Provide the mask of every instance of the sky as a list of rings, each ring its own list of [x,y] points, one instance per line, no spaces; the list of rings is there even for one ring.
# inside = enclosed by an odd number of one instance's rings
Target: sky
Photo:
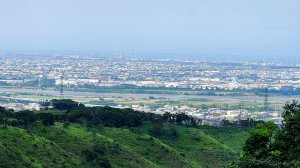
[[[0,50],[16,50],[20,49],[35,50],[98,50],[131,51],[150,53],[193,53],[200,56],[219,56],[272,57],[291,57],[300,56],[300,0],[295,0],[0,0]]]

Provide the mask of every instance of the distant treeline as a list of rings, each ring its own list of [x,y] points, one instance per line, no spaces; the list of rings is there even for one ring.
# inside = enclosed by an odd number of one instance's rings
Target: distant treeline
[[[59,113],[47,112],[47,110],[43,110],[42,112],[36,112],[25,110],[26,111],[15,112],[12,110],[6,110],[2,106],[0,109],[0,120],[1,124],[6,125],[14,126],[21,125],[25,126],[29,128],[33,126],[36,122],[40,121],[46,126],[52,125],[56,122],[71,123],[78,123],[83,124],[88,126],[97,125],[101,125],[109,127],[135,127],[140,126],[146,121],[155,122],[159,121],[161,122],[165,122],[168,120],[173,123],[180,124],[195,124],[194,119],[182,113],[180,114],[172,114],[168,113],[164,115],[160,115],[151,113],[147,113],[133,110],[134,109],[122,109],[107,107],[86,107],[82,104],[69,99],[62,100],[53,100],[50,102],[45,102],[43,105],[46,107],[52,104],[55,109],[64,111],[63,113]]]
[[[147,113],[133,110],[128,108],[126,109],[113,108],[108,106],[102,107],[86,107],[82,104],[69,99],[58,100],[54,99],[54,100],[46,102],[42,104],[46,110],[42,110],[41,112],[36,112],[25,110],[26,111],[15,112],[12,110],[6,110],[2,107],[0,107],[0,124],[12,126],[16,126],[20,125],[25,126],[30,129],[36,122],[40,122],[47,126],[53,125],[55,121],[56,122],[61,122],[65,124],[65,127],[71,123],[79,123],[88,126],[95,126],[118,127],[136,127],[140,126],[145,122],[150,122],[157,126],[161,126],[162,124],[167,122],[172,124],[183,125],[196,126],[201,124],[202,120],[200,119],[196,119],[183,113],[172,114],[170,113],[166,113],[162,115],[151,113]],[[244,127],[255,126],[259,121],[247,120],[242,120],[238,123],[231,123],[227,120],[223,120],[222,126],[238,125],[237,124]],[[61,112],[54,112],[46,109],[51,105]]]

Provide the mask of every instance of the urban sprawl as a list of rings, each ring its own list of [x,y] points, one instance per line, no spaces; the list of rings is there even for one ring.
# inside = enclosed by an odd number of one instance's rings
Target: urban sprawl
[[[208,62],[196,60],[172,59],[139,59],[125,56],[107,57],[86,57],[81,55],[71,54],[45,56],[29,55],[10,55],[2,53],[0,57],[0,70],[1,102],[3,107],[15,109],[15,111],[27,109],[38,111],[41,107],[39,102],[46,97],[73,97],[85,101],[86,105],[94,106],[99,105],[108,105],[121,108],[131,108],[142,111],[162,114],[166,112],[175,113],[184,113],[204,120],[217,122],[226,119],[233,121],[243,118],[270,120],[280,123],[282,118],[280,114],[281,109],[276,106],[271,107],[272,103],[284,103],[284,98],[277,101],[278,97],[289,95],[297,96],[300,89],[300,68],[298,64],[293,65],[258,62]],[[235,99],[232,104],[227,103],[225,108],[216,103],[206,104],[197,103],[193,105],[173,102],[201,100],[201,96],[209,100],[211,96],[217,101],[217,97]],[[258,103],[257,109],[245,108],[252,102]],[[34,96],[25,96],[30,94]]]

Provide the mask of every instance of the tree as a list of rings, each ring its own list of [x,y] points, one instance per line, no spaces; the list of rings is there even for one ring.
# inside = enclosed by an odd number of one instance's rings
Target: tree
[[[84,105],[80,103],[74,101],[70,99],[64,99],[60,100],[54,99],[50,102],[52,102],[54,108],[61,110],[69,110],[80,107],[84,107]]]
[[[66,113],[68,118],[70,122],[76,122],[90,124],[96,125],[103,124],[104,126],[113,127],[124,127],[122,126],[134,127],[142,125],[142,122],[145,120],[146,116],[144,112],[135,111],[131,109],[120,109],[108,107],[87,107],[83,108],[79,108],[70,110]]]
[[[169,137],[173,139],[177,139],[180,135],[179,131],[174,128],[172,128],[169,133]]]
[[[175,120],[177,124],[182,124],[183,121],[189,121],[190,117],[189,119],[189,116],[183,113],[178,113],[180,114],[176,114],[176,119]]]
[[[32,111],[24,110],[26,111],[21,111],[16,113],[16,118],[19,123],[23,125],[27,125],[28,130],[36,120],[34,113]]]
[[[170,120],[172,118],[172,114],[168,112],[165,112],[162,117],[165,121]]]
[[[284,106],[284,110],[283,115],[284,120],[282,124],[281,129],[277,127],[274,123],[270,122],[257,124],[257,127],[250,132],[250,136],[247,140],[245,145],[243,149],[244,152],[242,157],[240,160],[239,167],[285,167],[287,168],[300,167],[300,104],[294,100],[293,102]]]
[[[53,114],[51,113],[39,113],[38,115],[37,113],[37,118],[40,119],[45,126],[54,125],[54,123],[55,119]]]
[[[111,164],[105,155],[106,151],[107,150],[105,145],[103,144],[97,143],[91,148],[93,149],[86,149],[82,151],[82,154],[85,156],[86,160],[86,161],[94,163],[95,167],[103,167],[108,168],[112,167]]]
[[[1,124],[6,125],[7,123],[7,113],[4,107],[0,106],[0,120]]]
[[[279,158],[282,162],[284,162],[288,161],[287,164],[293,166],[295,164],[300,167],[300,105],[297,101],[293,101],[293,102],[284,106],[284,110],[283,115],[284,121],[282,125],[282,128],[278,134],[276,135],[275,140],[272,146],[273,151],[277,151],[280,153]],[[288,164],[289,162],[292,164]]]

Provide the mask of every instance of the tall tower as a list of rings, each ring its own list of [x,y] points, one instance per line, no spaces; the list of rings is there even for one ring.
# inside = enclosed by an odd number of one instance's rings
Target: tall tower
[[[268,109],[269,111],[268,106],[268,89],[269,88],[265,87],[264,92],[264,105],[265,119],[268,117]]]
[[[264,110],[265,114],[264,116],[264,120],[266,120],[268,116],[268,82],[267,77],[268,79],[267,69],[267,65],[265,62],[264,67],[264,76],[265,80],[263,81],[265,81],[264,88]]]
[[[247,102],[243,100],[242,99],[239,103],[239,111],[238,120],[238,124],[240,124],[240,121],[243,120],[248,119],[248,114],[247,110],[244,109],[245,106],[247,106]]]
[[[75,88],[77,91],[78,87],[78,75],[74,75],[75,79]]]
[[[239,114],[238,119],[240,122],[242,114],[243,110],[243,101],[240,101],[239,104]]]
[[[18,82],[16,87],[19,89],[21,88],[21,84],[22,83]],[[19,95],[19,93],[17,91],[16,94],[17,98]]]
[[[41,81],[43,76],[41,75],[38,76],[38,80],[37,83],[38,81],[37,88],[37,95],[41,94],[41,89],[42,91],[41,85]]]
[[[64,99],[64,84],[63,83],[64,77],[62,74],[60,77],[60,89],[59,87],[60,94],[60,98],[63,99]]]

